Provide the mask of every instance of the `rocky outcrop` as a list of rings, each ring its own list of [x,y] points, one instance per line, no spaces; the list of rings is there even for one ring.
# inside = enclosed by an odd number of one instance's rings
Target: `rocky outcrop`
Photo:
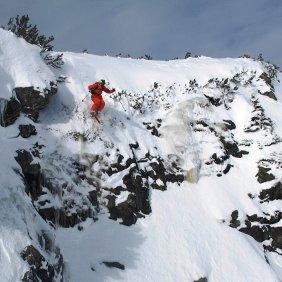
[[[233,211],[231,215],[231,219],[229,222],[229,226],[238,230],[254,238],[258,242],[262,244],[265,252],[265,257],[267,261],[267,251],[275,252],[281,255],[282,245],[282,227],[278,225],[282,218],[282,211],[276,210],[271,213],[264,211],[266,205],[266,207],[273,201],[278,201],[282,199],[282,188],[281,181],[276,181],[269,189],[264,189],[257,195],[249,194],[249,197],[253,200],[259,203],[263,203],[261,215],[255,214],[243,216],[241,220],[239,220],[239,214],[238,210]],[[282,163],[280,154],[275,153],[268,159],[263,159],[259,161],[257,177],[259,183],[266,183],[277,178],[282,168]]]
[[[121,270],[125,270],[125,266],[122,264],[118,262],[114,261],[103,261],[103,264],[108,267],[111,268],[117,268]]]
[[[43,174],[42,176],[41,167],[39,163],[37,163],[33,162],[33,158],[30,152],[29,152],[25,150],[18,150],[15,159],[18,163],[20,166],[22,170],[22,177],[23,177],[26,189],[26,193],[31,196],[32,200],[36,200],[43,193],[42,190]]]
[[[239,227],[241,223],[240,222],[238,219],[238,210],[236,210],[231,213],[231,218],[229,226],[233,228],[235,228]]]
[[[54,227],[61,226],[66,228],[71,227],[89,218],[95,218],[95,211],[98,205],[97,195],[96,191],[89,191],[88,197],[84,197],[81,205],[77,204],[74,199],[69,199],[66,192],[66,199],[62,199],[62,208],[56,208],[52,205],[53,197],[67,191],[68,186],[57,187],[42,171],[39,161],[36,163],[31,153],[25,150],[18,150],[15,158],[22,170],[22,175],[26,189],[26,193],[30,196],[33,203],[40,216]]]
[[[33,245],[29,245],[21,252],[21,256],[24,261],[26,261],[29,266],[29,270],[25,273],[22,279],[23,282],[28,282],[41,281],[52,282],[56,279],[58,281],[63,281],[63,273],[64,267],[63,258],[58,249],[55,253],[54,261],[56,262],[55,265],[50,264],[46,259]]]
[[[123,186],[114,187],[107,190],[111,193],[106,196],[108,202],[107,207],[110,214],[110,218],[116,220],[120,218],[122,219],[122,224],[129,226],[136,223],[137,219],[145,216],[151,213],[151,208],[149,198],[150,188],[163,191],[167,189],[168,183],[177,183],[179,184],[184,181],[184,175],[182,171],[175,162],[173,162],[167,166],[162,158],[158,156],[152,156],[149,152],[140,158],[137,154],[139,147],[139,143],[129,144],[132,152],[132,157],[125,160],[122,155],[118,154],[116,163],[112,163],[107,170],[106,173],[110,176],[126,171],[128,172],[122,177]],[[117,197],[123,191],[129,192],[126,200],[120,203],[116,203]]]
[[[279,181],[270,188],[269,189],[265,189],[260,192],[259,197],[262,203],[263,202],[267,202],[277,200],[282,200],[282,185],[281,181]]]
[[[39,111],[45,108],[49,103],[50,97],[54,95],[57,91],[57,85],[51,81],[50,85],[50,89],[45,89],[43,93],[41,91],[37,90],[32,86],[28,87],[18,87],[14,89],[16,96],[19,101],[21,105],[21,111],[26,114],[34,121],[37,121],[39,116]]]
[[[72,227],[79,223],[84,221],[88,218],[89,218],[93,217],[93,213],[91,209],[83,209],[79,208],[77,209],[72,213],[67,210],[67,207],[61,208],[59,209],[54,207],[50,207],[48,208],[39,208],[38,211],[41,216],[48,222],[53,223],[51,224],[55,227],[60,226],[66,228]]]
[[[273,91],[267,91],[263,93],[260,93],[260,94],[268,97],[276,101],[277,101],[277,98]]]
[[[21,109],[21,105],[16,99],[12,97],[10,100],[5,100],[7,99],[0,98],[0,124],[3,128],[4,127],[8,126],[14,123],[19,116],[20,114]]]
[[[153,136],[160,137],[161,135],[158,130],[159,127],[160,129],[162,122],[162,120],[161,119],[157,119],[155,123],[155,124],[151,122],[143,122],[143,125],[145,125],[147,130],[149,130]]]
[[[57,93],[57,84],[50,82],[50,88],[46,88],[43,92],[36,90],[33,86],[27,87],[17,87],[13,90],[17,97],[13,97],[9,100],[0,97],[0,124],[3,128],[10,125],[13,124],[20,115],[21,112],[25,113],[30,118],[34,121],[37,121],[39,116],[39,111],[45,108],[48,104],[50,100],[50,97]]]
[[[272,169],[266,167],[260,166],[258,166],[258,173],[256,174],[257,180],[260,183],[262,183],[274,180],[275,178],[275,176],[271,173],[268,172]]]
[[[36,135],[37,133],[35,126],[31,124],[28,124],[24,125],[19,125],[19,135],[24,138],[28,138],[33,135]]]

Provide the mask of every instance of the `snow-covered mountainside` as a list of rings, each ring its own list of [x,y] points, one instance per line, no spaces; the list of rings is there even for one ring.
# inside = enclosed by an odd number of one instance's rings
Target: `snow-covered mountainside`
[[[281,111],[282,88],[279,82],[281,75],[270,63],[245,58],[231,59],[215,59],[204,57],[170,61],[154,61],[101,57],[88,54],[64,53],[64,66],[57,71],[48,67],[40,57],[40,49],[0,28],[0,145],[1,151],[0,184],[0,281],[7,281],[186,281],[282,281],[282,227],[281,220],[282,180]],[[101,125],[89,116],[90,96],[82,101],[87,94],[87,85],[103,78],[110,82],[110,86],[116,88],[116,94],[104,95],[107,105],[100,117]]]

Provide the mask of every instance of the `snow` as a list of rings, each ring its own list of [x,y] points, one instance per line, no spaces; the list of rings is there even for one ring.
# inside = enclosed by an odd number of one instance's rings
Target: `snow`
[[[112,225],[109,219],[104,218],[81,232],[74,230],[70,232],[66,230],[60,230],[57,240],[66,242],[62,246],[63,252],[68,259],[69,267],[73,276],[73,281],[92,281],[96,278],[100,281],[114,281],[118,279],[126,281],[193,281],[203,277],[208,277],[208,281],[245,281],[246,277],[250,281],[277,281],[277,277],[268,265],[263,262],[263,258],[260,254],[262,250],[257,250],[249,243],[250,239],[226,226],[218,224],[218,215],[213,211],[214,205],[211,200],[208,204],[206,194],[211,195],[209,190],[201,191],[211,183],[201,183],[199,187],[183,187],[172,187],[165,193],[152,191],[152,208],[154,212],[148,219],[142,220],[135,226],[130,228],[119,225]],[[125,273],[119,270],[108,271],[100,262],[109,260],[116,260],[126,265]],[[91,271],[88,265],[92,265],[96,271]]]
[[[216,94],[212,88],[204,88],[196,93],[183,94],[183,90],[194,77],[202,88],[212,78],[231,78],[237,73],[245,70],[255,71],[258,77],[263,71],[263,66],[259,62],[248,59],[215,59],[204,57],[170,61],[153,61],[126,59],[64,52],[65,64],[61,70],[52,70],[44,64],[37,48],[16,37],[11,33],[0,29],[0,97],[9,98],[14,87],[33,86],[44,89],[61,74],[67,77],[66,83],[59,86],[59,92],[52,98],[48,107],[40,113],[40,122],[36,124],[39,134],[32,139],[10,138],[19,132],[15,129],[20,124],[32,122],[22,115],[13,126],[5,128],[0,127],[1,159],[6,161],[0,171],[1,186],[0,199],[1,203],[0,254],[1,281],[19,281],[28,266],[19,256],[20,250],[35,241],[37,231],[44,229],[54,233],[56,243],[60,248],[66,264],[66,276],[69,281],[193,281],[205,276],[210,281],[278,281],[282,278],[281,257],[273,252],[269,254],[270,265],[265,262],[263,247],[251,237],[229,227],[227,222],[232,211],[239,210],[241,220],[245,214],[263,214],[262,206],[249,198],[248,193],[257,194],[261,189],[255,177],[259,159],[274,152],[281,152],[281,143],[260,151],[255,145],[248,149],[249,154],[240,159],[231,158],[230,162],[234,166],[228,174],[218,177],[204,166],[204,162],[212,150],[220,153],[220,147],[214,135],[203,133],[195,134],[191,125],[200,117],[207,122],[222,127],[221,120],[228,119],[233,120],[237,126],[233,133],[239,143],[248,137],[244,131],[252,115],[251,95],[253,90],[249,88],[238,90],[228,112],[224,107],[205,107],[207,101],[202,94]],[[20,169],[14,159],[17,148],[29,149],[37,141],[46,145],[42,153],[43,169],[56,179],[59,187],[64,181],[75,182],[67,159],[80,154],[81,163],[90,164],[93,172],[99,171],[99,167],[86,158],[85,153],[103,155],[110,150],[109,160],[115,160],[115,150],[110,151],[111,146],[117,146],[125,158],[132,156],[128,144],[138,141],[141,147],[136,154],[142,156],[147,152],[164,157],[171,155],[179,157],[182,169],[187,173],[187,180],[179,186],[169,183],[167,191],[151,190],[150,201],[153,210],[150,215],[138,220],[135,225],[128,227],[109,219],[107,209],[102,209],[96,222],[88,220],[80,224],[82,231],[75,228],[60,228],[53,230],[38,216],[24,190],[20,177],[12,168]],[[102,126],[92,121],[88,115],[90,96],[82,102],[87,93],[87,85],[104,77],[118,91],[126,91],[120,102],[105,94],[106,107],[101,116]],[[173,88],[165,98],[172,106],[167,110],[161,101],[141,114],[129,106],[132,101],[130,92],[148,99],[156,81],[160,85],[158,90],[164,92],[173,84]],[[267,115],[274,121],[276,133],[281,136],[281,85],[277,85],[280,100],[276,102],[266,97],[260,97]],[[159,130],[162,134],[160,138],[154,136],[143,126],[143,122],[151,121],[161,117],[163,123]],[[122,184],[121,180],[125,172],[121,172],[111,178],[101,179],[93,173],[93,178],[106,186],[115,187]],[[74,141],[70,137],[72,132],[79,132],[90,136],[91,142]],[[107,268],[102,261],[117,261],[125,265],[125,270]],[[82,182],[78,192],[84,195],[88,192],[88,185]],[[273,202],[266,209],[281,210],[281,203]],[[117,203],[123,202],[129,194],[125,190],[117,199]],[[60,206],[60,199],[55,196],[51,206]],[[266,85],[253,82],[257,89],[266,89]]]
[[[0,98],[10,98],[12,91],[15,87],[36,86],[41,90],[49,86],[50,81],[55,81],[55,76],[42,59],[40,55],[40,48],[28,43],[23,38],[18,38],[12,33],[4,30],[0,28],[0,75],[1,81],[5,82],[0,84]]]

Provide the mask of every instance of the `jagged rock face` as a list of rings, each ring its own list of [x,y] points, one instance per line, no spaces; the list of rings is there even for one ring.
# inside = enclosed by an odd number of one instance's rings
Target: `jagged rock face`
[[[267,251],[275,252],[280,254],[282,247],[282,227],[278,225],[282,218],[282,212],[279,210],[274,211],[272,215],[267,212],[263,212],[263,217],[256,214],[246,215],[246,217],[243,221],[239,219],[239,214],[237,210],[231,213],[230,226],[237,229],[242,232],[249,235],[262,244],[265,251],[266,261],[267,259]],[[278,154],[274,154],[268,159],[262,159],[258,164],[257,182],[261,184],[272,182],[279,177],[282,166],[281,156]],[[258,196],[249,194],[250,198],[254,200],[259,200],[260,205],[264,203],[267,205],[273,201],[282,200],[282,189],[281,180],[277,181],[269,187],[271,188],[261,190]]]
[[[33,121],[37,121],[37,120],[39,116],[39,111],[45,108],[49,103],[50,97],[57,93],[57,85],[51,82],[50,85],[50,89],[45,89],[43,94],[38,90],[36,90],[33,86],[27,87],[18,87],[14,89],[14,90],[19,101],[21,105],[21,109],[23,113],[27,114]]]
[[[118,162],[110,164],[110,166],[106,171],[107,175],[116,177],[115,174],[124,174],[125,170],[127,172],[122,179],[123,185],[107,190],[111,193],[105,197],[108,199],[108,207],[111,219],[117,220],[118,218],[122,219],[122,224],[129,226],[135,223],[137,219],[151,213],[151,208],[149,198],[150,188],[165,191],[169,182],[179,184],[184,181],[184,176],[182,170],[174,163],[170,164],[169,168],[164,165],[164,160],[157,156],[152,156],[149,152],[144,156],[137,158],[135,151],[139,149],[139,143],[134,144],[128,144],[132,151],[132,157],[125,160],[122,155],[118,154],[117,158]],[[126,200],[120,203],[116,204],[117,195],[120,195],[121,192],[129,192]]]
[[[26,193],[31,196],[33,200],[37,199],[42,193],[42,186],[43,176],[41,172],[41,167],[39,163],[32,163],[33,159],[32,154],[25,150],[19,150],[17,151],[17,155],[15,158],[18,163],[21,167],[24,180],[26,188]]]
[[[277,200],[282,200],[282,184],[280,181],[275,184],[275,185],[268,189],[265,189],[260,192],[259,197],[261,200],[261,202],[267,202]]]
[[[24,138],[28,138],[33,135],[36,135],[37,133],[35,126],[31,124],[26,124],[28,125],[19,125],[19,131],[21,132],[18,134]]]
[[[258,166],[258,173],[256,174],[258,182],[261,183],[267,182],[275,179],[275,176],[273,174],[269,173],[267,173],[271,170],[270,168],[266,168],[261,166]]]
[[[15,159],[21,167],[24,181],[26,188],[26,193],[30,196],[35,207],[44,220],[51,223],[53,226],[72,227],[78,223],[84,221],[88,218],[95,218],[95,209],[98,209],[97,196],[94,191],[89,192],[88,197],[85,197],[83,202],[86,206],[83,208],[77,205],[73,199],[68,199],[63,200],[63,207],[59,208],[49,207],[53,197],[45,199],[49,193],[54,194],[58,193],[57,189],[54,185],[43,172],[39,162],[35,164],[32,154],[25,150],[18,150]],[[44,197],[44,201],[40,199]],[[63,188],[67,188],[67,186]]]
[[[42,217],[44,219],[48,222],[52,223],[54,227],[55,226],[59,226],[67,228],[72,227],[73,227],[77,224],[84,221],[88,218],[92,218],[93,217],[93,213],[91,209],[77,210],[75,212],[71,213],[67,213],[64,208],[60,209],[57,209],[53,207],[48,207],[50,208],[39,208],[38,212]]]
[[[10,100],[5,100],[7,99],[0,98],[0,125],[4,127],[8,126],[14,123],[17,118],[19,117],[21,109],[21,105],[20,104],[15,98],[11,98]]]
[[[260,94],[268,97],[276,101],[277,101],[277,97],[275,95],[272,91],[267,91],[263,93],[260,93]]]
[[[258,99],[254,95],[251,100],[251,101],[253,108],[252,116],[248,126],[245,127],[244,131],[251,134],[257,132],[261,138],[257,138],[256,141],[258,145],[261,149],[266,146],[270,146],[278,143],[281,142],[281,137],[278,136],[275,132],[274,125],[272,121],[269,117],[266,116],[265,112]]]
[[[37,120],[39,116],[39,111],[46,107],[48,104],[51,96],[57,93],[57,85],[52,82],[50,84],[50,89],[45,89],[43,93],[36,89],[32,86],[28,87],[18,87],[14,89],[16,94],[16,98],[12,97],[9,101],[0,97],[0,125],[4,127],[8,126],[14,123],[20,115],[20,111],[26,114],[34,121],[38,121]]]
[[[29,266],[29,270],[24,274],[22,281],[27,282],[42,281],[51,282],[55,281],[63,281],[63,272],[64,268],[62,255],[57,251],[55,255],[56,264],[53,265],[46,261],[44,257],[33,245],[29,245],[21,252],[21,256],[24,261],[26,261]],[[55,278],[59,275],[61,279]]]

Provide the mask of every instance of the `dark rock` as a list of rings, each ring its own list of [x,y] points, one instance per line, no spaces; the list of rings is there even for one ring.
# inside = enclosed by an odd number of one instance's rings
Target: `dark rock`
[[[270,91],[266,91],[268,92],[260,93],[260,94],[268,97],[276,101],[277,101],[277,97],[275,96],[274,92]]]
[[[255,214],[251,215],[247,215],[247,219],[252,222],[259,222],[261,224],[266,224],[270,225],[271,224],[275,224],[279,222],[282,218],[282,212],[278,211],[277,210],[274,214],[269,217],[259,217],[259,216]]]
[[[128,168],[131,164],[135,162],[133,158],[128,158],[123,166],[123,164],[122,163],[124,158],[125,157],[119,154],[117,157],[117,162],[112,164],[111,165],[106,172],[106,173],[110,176],[114,174],[124,170]]]
[[[116,197],[112,195],[108,195],[107,197],[108,201],[108,205],[107,206],[110,214],[110,218],[116,220],[119,218],[123,219],[122,220],[122,224],[129,226],[136,223],[137,219],[141,217],[144,217],[145,214],[149,214],[151,211],[151,209],[149,201],[149,194],[145,189],[143,193],[130,194],[127,199],[127,200],[117,205],[115,203],[115,199]],[[141,185],[140,187],[136,189],[142,188],[142,186]]]
[[[28,115],[33,121],[37,121],[39,115],[39,111],[45,108],[49,103],[50,97],[56,93],[57,89],[56,85],[52,85],[50,89],[45,89],[44,93],[43,93],[38,90],[34,89],[34,87],[33,86],[27,87],[18,87],[14,89],[15,92],[18,100],[20,101],[22,111]]]
[[[28,262],[29,265],[33,265],[37,268],[38,268],[43,264],[41,263],[46,260],[44,258],[40,253],[34,246],[30,245],[29,245],[21,252],[21,256],[24,260]]]
[[[150,122],[143,122],[144,125],[146,125],[146,129],[150,131],[152,135],[157,136],[155,137],[159,137],[162,135],[158,132],[157,127],[160,127],[161,124],[157,124],[157,126],[154,125]]]
[[[21,132],[18,134],[24,138],[28,138],[32,135],[36,135],[37,133],[35,126],[31,124],[26,124],[28,125],[19,125],[19,131]]]
[[[250,226],[244,227],[240,229],[239,230],[244,233],[249,235],[255,239],[256,241],[261,242],[262,242],[269,239],[269,235],[268,228],[264,226],[263,227],[254,225],[252,226]]]
[[[38,236],[39,241],[41,248],[48,252],[52,252],[52,251],[54,247],[54,243],[52,239],[53,238],[50,238],[48,234],[46,234],[43,230],[41,234],[41,235]]]
[[[26,188],[26,193],[31,195],[32,199],[35,200],[42,194],[42,186],[43,176],[41,173],[41,168],[39,163],[32,163],[33,159],[32,155],[29,152],[25,150],[18,150],[15,159],[21,167],[23,175]]]
[[[265,189],[260,192],[259,197],[263,202],[268,201],[266,202],[277,200],[282,200],[282,184],[281,182],[277,182],[275,185],[268,189]]]
[[[125,270],[125,266],[122,264],[118,262],[114,261],[103,261],[103,264],[110,268],[117,268],[123,270]]]
[[[173,161],[168,168],[164,166],[164,160],[158,156],[151,156],[148,151],[143,158],[137,158],[135,151],[139,149],[139,143],[129,145],[132,152],[132,158],[128,158],[125,162],[123,156],[119,154],[117,156],[117,163],[111,164],[109,168],[105,172],[110,176],[114,174],[128,169],[128,172],[122,177],[123,183],[122,187],[120,186],[112,188],[102,188],[111,193],[106,196],[108,202],[107,207],[109,211],[111,219],[116,220],[121,217],[122,221],[122,224],[129,226],[136,223],[137,219],[145,216],[151,213],[151,208],[149,198],[150,195],[149,190],[150,188],[162,190],[167,190],[167,182],[175,182],[179,184],[184,181],[184,175],[181,169]],[[131,192],[123,203],[116,204],[116,195],[120,195],[121,191],[126,191]]]
[[[4,127],[8,126],[14,123],[19,116],[20,115],[21,107],[20,103],[14,98],[13,97],[9,100],[5,100],[7,99],[0,98],[0,124],[3,128]]]
[[[243,155],[244,154],[249,153],[246,151],[241,151],[236,143],[237,142],[226,141],[224,137],[223,138],[221,135],[220,140],[223,145],[225,150],[228,155],[231,155],[237,158],[241,158]]]
[[[225,160],[229,159],[229,156],[227,155],[223,155],[219,157],[218,157],[216,153],[212,153],[214,154],[211,156],[212,163],[213,162],[216,164],[220,164],[224,163]],[[209,162],[208,164],[210,164]]]
[[[226,168],[223,170],[223,173],[226,174],[229,172],[232,166],[231,164],[227,164]]]
[[[264,72],[258,77],[265,81],[266,84],[270,86],[272,86],[272,80],[271,79],[266,72]]]
[[[86,220],[88,218],[92,217],[92,211],[89,209],[80,209],[75,211],[77,212],[69,214],[68,214],[64,208],[57,209],[53,207],[48,207],[50,208],[39,208],[38,212],[44,220],[51,222],[54,226],[60,226],[66,228],[72,227],[76,225],[76,224]]]
[[[212,105],[216,106],[216,107],[221,105],[222,103],[221,98],[216,98],[206,95],[204,95],[209,101]]]
[[[23,282],[41,282],[38,277],[34,271],[35,270],[30,270],[25,273],[23,278],[22,279]]]
[[[30,268],[31,269],[27,272],[26,272],[22,280],[22,281],[26,282],[41,281],[52,282],[55,276],[55,271],[53,266],[48,263],[45,259],[35,247],[31,245],[29,245],[21,252],[21,256],[23,260],[24,260],[29,264]]]
[[[229,130],[233,130],[236,129],[236,126],[234,122],[230,120],[223,120],[227,129]]]
[[[136,169],[132,169],[129,173],[123,177],[123,182],[129,192],[133,192],[135,196],[136,206],[141,212],[145,214],[150,214],[151,210],[149,202],[149,188],[147,183],[143,181],[142,177],[136,172],[134,170]],[[130,199],[130,194],[129,197]]]
[[[99,203],[98,205],[98,192],[95,190],[93,190],[89,192],[88,195],[88,199],[90,200],[91,204],[98,207]]]
[[[270,238],[272,238],[272,244],[271,244],[273,248],[280,248],[278,249],[282,250],[282,227],[271,227],[270,230]]]
[[[238,219],[238,210],[234,210],[231,214],[230,227],[235,228],[239,227],[241,223],[240,222]]]
[[[203,277],[197,280],[194,280],[194,282],[208,282],[208,279],[205,277]]]
[[[274,180],[275,178],[276,177],[272,174],[267,172],[271,170],[270,168],[262,167],[263,166],[258,166],[258,173],[256,174],[257,180],[260,183],[262,183]]]

